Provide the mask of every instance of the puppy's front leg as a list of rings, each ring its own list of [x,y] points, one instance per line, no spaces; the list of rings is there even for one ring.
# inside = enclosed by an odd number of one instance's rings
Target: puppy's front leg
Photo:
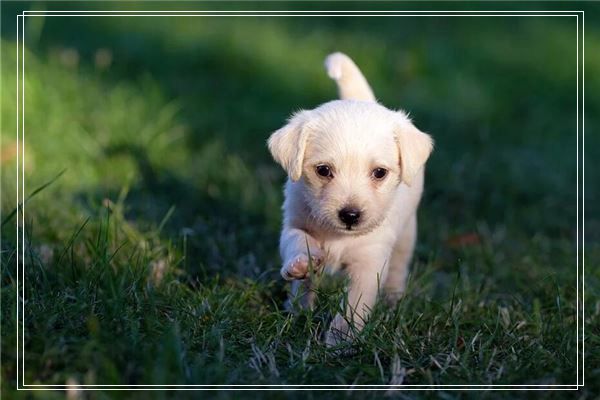
[[[311,289],[311,283],[308,275],[310,263],[315,267],[320,267],[323,262],[323,255],[321,249],[317,240],[301,229],[285,227],[282,232],[280,242],[280,251],[283,262],[281,273],[282,277],[287,280],[293,280],[289,298],[285,305],[286,310],[292,311],[296,302],[303,308],[307,309],[312,307],[314,295]],[[312,261],[309,263],[309,256]]]
[[[337,314],[333,320],[325,338],[325,343],[329,346],[333,346],[345,341],[351,341],[355,332],[362,330],[376,301],[380,287],[387,277],[387,267],[388,251],[377,246],[367,251],[361,251],[361,255],[352,261],[347,268],[350,280],[347,295],[347,300],[343,305],[345,315]]]
[[[303,230],[289,227],[285,227],[282,232],[280,240],[280,252],[283,262],[283,266],[281,270],[282,277],[287,280],[304,279],[308,274],[309,260],[310,255],[312,266],[321,266],[323,259],[323,255],[320,247],[318,241]]]

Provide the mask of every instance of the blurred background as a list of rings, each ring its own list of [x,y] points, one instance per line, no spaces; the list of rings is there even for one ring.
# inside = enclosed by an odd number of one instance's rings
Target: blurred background
[[[575,296],[576,158],[576,21],[574,17],[225,17],[76,17],[38,16],[25,18],[25,194],[53,181],[26,204],[27,243],[43,276],[61,273],[46,266],[94,265],[102,232],[145,252],[142,263],[153,277],[171,274],[181,281],[207,282],[216,277],[271,283],[264,296],[280,301],[284,290],[275,285],[279,261],[277,251],[284,173],[271,159],[264,142],[295,110],[314,107],[337,96],[335,86],[324,74],[323,59],[332,51],[344,51],[358,63],[383,105],[408,111],[418,127],[434,136],[437,146],[427,165],[426,188],[420,212],[420,239],[416,258],[434,272],[428,279],[433,297],[450,290],[457,271],[463,271],[477,283],[492,277],[498,299],[507,293],[521,297],[523,304],[535,297],[554,305],[555,295],[535,285],[552,275],[572,303]],[[16,206],[16,14],[21,10],[74,9],[73,3],[2,3],[2,103],[1,144],[3,220]],[[595,5],[586,2],[586,185],[587,243],[591,262],[597,262],[599,231],[597,196],[598,122],[600,107],[600,32]],[[192,9],[189,3],[88,3],[76,9]],[[14,218],[2,228],[2,246],[7,266],[14,255]],[[49,300],[42,285],[31,284],[32,295],[40,305]],[[273,9],[304,8],[302,4],[274,3]],[[34,337],[27,340],[33,352],[45,347]],[[210,4],[201,8],[235,9],[236,4]],[[11,283],[15,272],[3,272],[3,286]],[[102,231],[102,222],[108,215],[115,224]],[[336,8],[363,9],[362,4],[350,3]],[[536,2],[534,9],[563,7]],[[376,7],[398,9],[397,3],[381,4]],[[488,3],[476,7],[494,9],[499,4]],[[447,10],[461,5],[448,3]],[[588,278],[595,286],[597,275]]]

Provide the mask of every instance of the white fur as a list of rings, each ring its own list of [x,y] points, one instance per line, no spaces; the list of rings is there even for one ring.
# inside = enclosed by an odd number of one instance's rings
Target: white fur
[[[403,292],[409,264],[416,239],[416,212],[423,188],[423,167],[433,147],[432,139],[413,125],[404,112],[390,110],[376,102],[370,87],[358,68],[346,55],[335,53],[326,58],[326,67],[329,75],[337,81],[341,99],[329,102],[309,111],[302,111],[294,115],[284,127],[273,133],[268,142],[269,148],[274,158],[287,172],[290,178],[285,186],[284,219],[280,242],[280,250],[283,263],[281,274],[286,280],[293,280],[292,297],[297,296],[302,288],[310,290],[310,283],[307,277],[310,255],[312,264],[318,266],[326,265],[329,271],[343,270],[350,278],[345,315],[336,315],[325,340],[330,346],[350,337],[354,331],[348,323],[360,331],[376,300],[379,291],[382,287],[389,301],[395,301]],[[349,227],[338,218],[338,212],[349,205],[361,211],[360,224]],[[333,172],[333,178],[323,178],[316,173],[316,165],[328,164]],[[389,171],[383,180],[374,179],[371,172],[376,168],[384,168]],[[309,307],[313,298],[309,292],[301,300],[301,305]]]
[[[368,83],[359,69],[351,59],[347,55],[337,52],[329,55],[325,61],[325,66],[329,77],[336,81],[338,85],[339,97],[343,99],[363,100],[370,101],[375,101],[375,97]]]

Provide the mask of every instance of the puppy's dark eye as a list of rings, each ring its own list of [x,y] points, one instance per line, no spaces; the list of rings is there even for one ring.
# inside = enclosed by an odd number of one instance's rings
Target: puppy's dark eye
[[[316,166],[316,173],[321,176],[324,177],[330,178],[332,177],[332,173],[331,168],[327,165],[322,164]]]
[[[387,176],[388,170],[387,170],[383,168],[375,168],[372,172],[372,177],[377,180],[381,180]]]

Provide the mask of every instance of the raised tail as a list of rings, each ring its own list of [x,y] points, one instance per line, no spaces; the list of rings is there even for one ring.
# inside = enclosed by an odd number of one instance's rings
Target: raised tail
[[[329,54],[325,60],[325,66],[329,77],[336,81],[338,87],[338,91],[340,99],[345,99],[371,101],[376,101],[374,94],[367,81],[360,70],[352,60],[346,55],[340,52]]]

